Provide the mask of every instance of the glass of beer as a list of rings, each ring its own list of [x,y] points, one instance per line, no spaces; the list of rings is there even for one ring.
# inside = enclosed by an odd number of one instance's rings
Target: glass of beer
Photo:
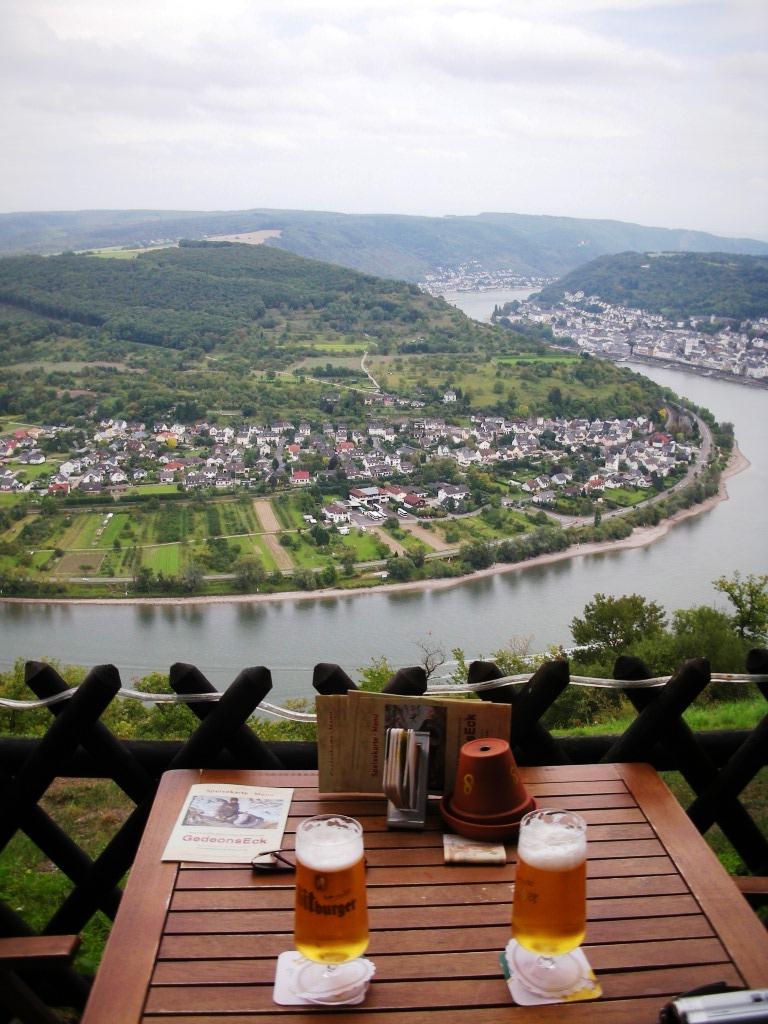
[[[512,953],[514,969],[524,987],[541,995],[567,994],[582,974],[579,964],[571,954],[580,946],[586,934],[586,822],[576,814],[563,810],[541,809],[530,812],[522,819],[517,850],[517,866],[512,918],[513,948]]]
[[[317,1002],[341,1002],[357,993],[368,978],[370,965],[359,959],[368,947],[369,937],[362,827],[358,821],[343,815],[326,814],[306,819],[299,824],[296,834],[296,879],[294,936],[296,948],[306,960],[299,966],[296,981],[302,996]]]

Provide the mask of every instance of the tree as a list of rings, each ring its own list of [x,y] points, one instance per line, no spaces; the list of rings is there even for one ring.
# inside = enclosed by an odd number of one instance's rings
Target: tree
[[[381,692],[395,672],[395,668],[389,663],[385,656],[371,658],[370,664],[360,668],[360,688],[368,691]]]
[[[204,578],[203,570],[198,563],[190,562],[184,570],[182,578],[183,589],[190,593],[195,593],[201,588]]]
[[[731,620],[739,636],[756,641],[764,641],[768,635],[768,575],[760,575],[750,574],[743,579],[737,570],[731,579],[722,576],[713,581],[714,588],[726,595],[736,610]]]
[[[337,572],[335,566],[331,563],[330,563],[324,567],[318,575],[318,581],[323,586],[333,586],[337,581]]]
[[[415,566],[412,560],[408,556],[400,557],[394,556],[386,560],[386,569],[392,580],[401,581],[406,581],[411,579],[415,572]]]
[[[616,653],[627,648],[635,641],[651,635],[661,634],[665,625],[665,614],[660,605],[638,594],[626,595],[616,598],[597,593],[592,601],[585,606],[582,618],[575,617],[571,622],[570,627],[574,640],[578,646],[600,651],[611,651]]]
[[[431,632],[428,632],[426,639],[417,641],[416,645],[422,653],[421,664],[425,671],[427,680],[446,662],[446,654],[443,648],[435,644],[431,640]]]
[[[680,609],[673,612],[671,629],[666,633],[649,636],[633,643],[632,654],[638,657],[651,667],[653,674],[672,674],[684,661],[694,658],[707,658],[713,672],[741,672],[743,668],[748,642],[737,636],[730,618],[726,613],[707,606],[700,606],[687,609]]]
[[[238,559],[233,566],[237,588],[245,592],[251,592],[258,589],[266,580],[267,574],[262,561],[257,555],[246,555]]]

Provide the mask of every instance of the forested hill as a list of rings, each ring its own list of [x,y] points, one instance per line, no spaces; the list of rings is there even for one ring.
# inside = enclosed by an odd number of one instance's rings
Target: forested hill
[[[559,303],[565,293],[582,291],[612,304],[644,309],[671,317],[706,315],[740,319],[768,316],[768,257],[717,253],[644,253],[625,252],[618,255],[601,257],[571,272],[540,293],[541,302],[547,305]]]
[[[410,326],[426,319],[426,309],[435,303],[409,283],[376,278],[267,247],[224,243],[193,243],[144,253],[133,259],[105,259],[83,255],[13,257],[0,260],[0,311],[30,314],[54,324],[95,328],[113,338],[177,348],[197,346],[209,349],[257,326],[270,326],[270,310],[292,311],[309,309],[320,312],[337,329],[367,329],[385,320]]]
[[[92,211],[0,214],[0,253],[52,253],[114,246],[141,247],[162,241],[267,231],[273,233],[267,243],[308,257],[332,262],[368,273],[416,281],[441,266],[454,267],[473,259],[487,269],[508,268],[521,274],[558,276],[601,255],[629,250],[714,251],[768,255],[768,243],[754,240],[725,238],[697,231],[663,229],[616,221],[507,213],[484,213],[474,216],[427,217],[392,215],[363,215],[310,211],[257,209],[221,212],[167,211]]]

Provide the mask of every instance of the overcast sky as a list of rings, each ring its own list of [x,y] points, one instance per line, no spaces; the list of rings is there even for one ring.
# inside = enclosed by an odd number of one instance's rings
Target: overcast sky
[[[96,208],[224,209],[263,207],[441,215],[500,211],[607,218],[768,239],[768,0],[338,0],[0,0],[0,138],[0,211]]]

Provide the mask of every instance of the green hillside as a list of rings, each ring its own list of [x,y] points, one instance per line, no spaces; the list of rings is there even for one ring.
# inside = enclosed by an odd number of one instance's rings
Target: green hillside
[[[221,243],[194,243],[145,253],[132,260],[103,259],[73,254],[49,257],[12,257],[0,261],[0,306],[17,314],[22,311],[55,324],[77,325],[95,329],[116,339],[177,348],[200,346],[209,351],[216,343],[233,342],[274,323],[269,311],[320,310],[327,325],[339,330],[363,329],[378,334],[376,323],[405,324],[409,327],[425,320],[427,309],[439,305],[405,282],[378,279],[262,246]]]
[[[738,319],[768,316],[768,257],[719,253],[643,253],[625,252],[618,255],[601,257],[573,271],[539,293],[543,304],[557,304],[565,293],[582,291],[588,296],[594,296],[612,304],[644,309],[673,318],[688,316],[713,316]]]
[[[346,421],[363,423],[372,415],[403,415],[409,407],[445,415],[448,409],[442,402],[444,389],[453,388],[461,399],[449,411],[462,417],[479,408],[502,414],[636,415],[659,408],[658,390],[645,379],[609,364],[551,351],[541,341],[470,320],[456,308],[403,281],[377,278],[268,247],[221,243],[195,243],[142,254],[133,259],[100,259],[89,255],[31,256],[0,259],[0,413],[35,422],[81,424],[112,416],[150,420],[172,416],[187,422],[199,418],[244,417],[261,421],[308,417],[320,422],[332,413]],[[364,403],[377,382],[406,405],[371,408]]]
[[[357,215],[329,212],[255,209],[223,212],[165,211],[94,211],[0,214],[0,253],[50,253],[118,246],[140,247],[187,238],[270,230],[280,235],[269,239],[268,245],[373,274],[416,281],[437,268],[475,260],[488,269],[509,268],[522,274],[553,276],[562,274],[598,256],[627,250],[714,251],[768,255],[768,244],[756,240],[723,238],[702,232],[647,227],[618,221],[486,212],[475,216],[424,217],[393,215]]]

